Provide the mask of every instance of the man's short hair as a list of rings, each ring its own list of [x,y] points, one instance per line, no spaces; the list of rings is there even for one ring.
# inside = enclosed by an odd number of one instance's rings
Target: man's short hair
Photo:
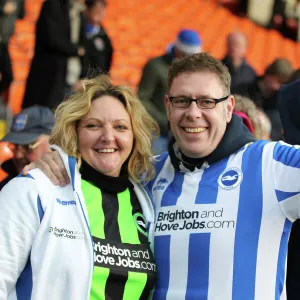
[[[230,94],[231,77],[229,72],[226,66],[219,60],[208,54],[208,53],[203,52],[196,54],[182,57],[174,60],[170,67],[168,75],[168,88],[170,88],[175,77],[176,77],[180,74],[185,73],[193,73],[197,72],[206,71],[214,74],[218,76],[223,87],[225,93]]]
[[[292,65],[289,60],[285,59],[276,59],[273,63],[268,66],[265,71],[265,76],[268,75],[276,76],[282,84],[288,82],[293,72],[293,68]]]

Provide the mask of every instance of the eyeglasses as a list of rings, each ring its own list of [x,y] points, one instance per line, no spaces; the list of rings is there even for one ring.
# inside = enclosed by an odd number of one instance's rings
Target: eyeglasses
[[[181,96],[176,97],[168,96],[169,99],[172,105],[177,108],[188,108],[191,104],[192,102],[196,102],[196,103],[199,108],[206,109],[213,109],[218,103],[223,101],[227,99],[230,95],[217,99],[211,98],[204,98],[192,99],[187,97]]]

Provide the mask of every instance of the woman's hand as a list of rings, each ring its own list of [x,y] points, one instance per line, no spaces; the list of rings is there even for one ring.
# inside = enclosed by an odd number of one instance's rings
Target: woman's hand
[[[68,174],[64,165],[62,159],[57,151],[52,151],[54,152],[43,154],[40,160],[35,162],[33,162],[23,168],[22,173],[25,177],[30,170],[37,168],[41,170],[50,180],[54,185],[64,186],[68,184],[70,181]]]

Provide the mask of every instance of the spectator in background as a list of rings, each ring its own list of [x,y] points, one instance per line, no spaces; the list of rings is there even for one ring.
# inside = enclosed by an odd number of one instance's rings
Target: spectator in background
[[[235,101],[235,107],[233,113],[237,115],[242,118],[243,122],[249,130],[252,133],[256,140],[270,140],[271,128],[271,123],[268,117],[261,109],[257,108],[253,101],[246,97],[239,95],[234,95]]]
[[[1,44],[0,42],[0,98],[2,101],[3,97],[2,99],[3,94],[10,85],[13,79],[10,56],[7,49],[7,45]]]
[[[32,62],[27,82],[25,94],[23,101],[23,108],[37,104],[43,105],[52,108],[56,107],[62,100],[64,96],[64,92],[72,90],[78,90],[81,86],[80,78],[85,77],[88,71],[88,59],[85,53],[86,36],[85,33],[85,23],[82,12],[85,10],[84,0],[52,0],[44,2],[41,11],[36,27],[36,36],[35,53]]]
[[[289,83],[290,83],[298,79],[300,79],[300,69],[296,69],[292,74],[290,78]]]
[[[228,68],[232,78],[231,85],[231,92],[234,94],[239,87],[244,84],[249,84],[253,83],[256,79],[256,73],[254,69],[246,62],[245,56],[247,49],[247,39],[243,33],[235,31],[229,34],[227,38],[227,53],[225,57],[222,61]]]
[[[257,117],[259,121],[260,135],[260,139],[263,140],[267,140],[271,141],[271,135],[272,127],[271,122],[269,118],[264,111],[258,108],[257,109]]]
[[[300,145],[300,79],[282,87],[278,94],[278,106],[283,126],[285,139],[287,143]],[[287,271],[287,300],[298,300],[300,293],[300,258],[299,254],[300,248],[300,222],[298,219],[293,225],[289,241]]]
[[[273,16],[271,22],[271,27],[279,30],[284,36],[296,41],[299,41],[299,29],[300,23],[299,25],[300,11],[300,0],[274,0]]]
[[[108,73],[110,69],[112,63],[113,49],[110,39],[105,30],[102,23],[104,17],[107,4],[105,0],[86,0],[86,4],[87,8],[85,12],[87,19],[86,29],[87,41],[87,54],[89,58],[89,67],[105,73]]]
[[[7,46],[11,37],[14,33],[15,29],[15,23],[17,19],[22,19],[24,16],[25,9],[24,8],[24,0],[0,0],[0,34],[1,42],[5,43]]]
[[[255,104],[249,99],[245,97],[238,95],[234,95],[235,101],[235,105],[233,113],[237,115],[242,118],[243,122],[256,139],[260,139],[260,132],[259,121],[257,115],[257,109]]]
[[[165,95],[167,94],[168,90],[167,80],[169,67],[175,58],[197,53],[201,52],[202,48],[202,43],[198,33],[194,30],[186,29],[179,32],[176,42],[169,47],[167,53],[161,56],[150,59],[146,64],[143,70],[141,79],[138,88],[138,93],[140,98],[148,111],[159,124],[161,136],[158,140],[153,141],[153,150],[157,155],[167,150],[168,142],[168,134],[169,130],[167,117],[164,102]]]
[[[15,23],[18,18],[20,19],[24,17],[24,0],[0,0],[0,98],[3,93],[10,85],[13,79],[13,75],[12,70],[11,61],[8,49],[8,44],[12,35],[14,34],[15,27]]]
[[[277,141],[283,139],[282,132],[282,126],[279,114],[277,107],[277,93],[282,84],[288,82],[293,72],[293,68],[290,62],[286,59],[277,59],[267,67],[262,77],[257,79],[254,83],[248,85],[244,85],[240,87],[236,93],[246,96],[254,101],[257,106],[263,109],[270,119],[272,125],[271,140]]]
[[[14,118],[11,128],[11,131],[1,140],[14,144],[13,153],[13,158],[3,163],[1,167],[8,175],[0,184],[0,191],[5,184],[20,173],[24,166],[41,158],[42,154],[50,151],[49,142],[49,136],[55,121],[53,112],[49,108],[37,105],[37,106],[30,107],[25,109]]]

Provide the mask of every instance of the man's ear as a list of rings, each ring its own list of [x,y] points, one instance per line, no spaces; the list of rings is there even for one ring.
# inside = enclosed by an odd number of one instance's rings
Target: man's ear
[[[169,113],[170,102],[169,98],[166,94],[165,96],[164,103],[165,103],[165,107],[167,115],[168,120],[169,120],[169,116],[170,112]]]
[[[235,100],[233,95],[230,95],[227,101],[226,106],[226,122],[229,123],[231,121],[232,115],[234,108],[235,104]]]

